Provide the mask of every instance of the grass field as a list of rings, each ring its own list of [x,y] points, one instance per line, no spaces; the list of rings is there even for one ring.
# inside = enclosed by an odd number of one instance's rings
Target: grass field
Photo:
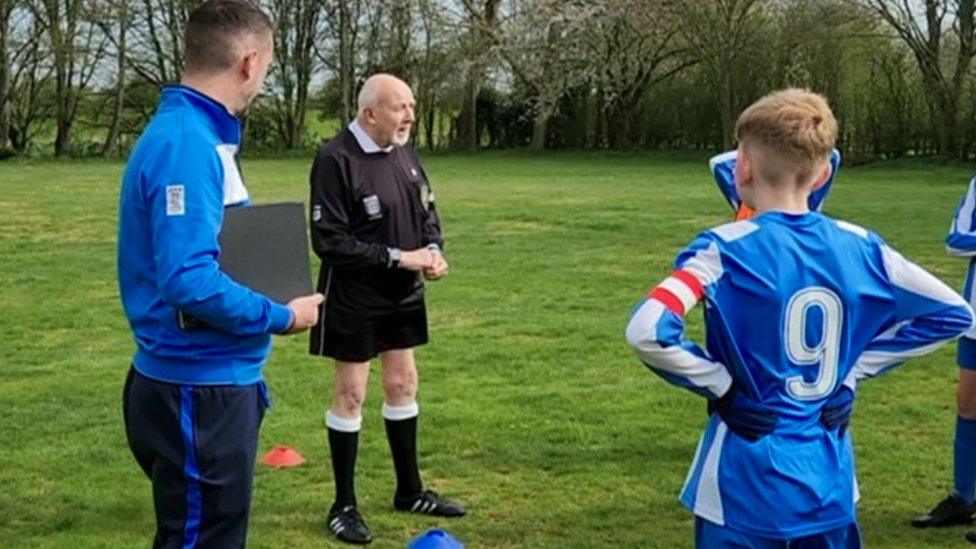
[[[471,515],[453,523],[393,513],[391,509],[393,474],[379,410],[382,399],[376,378],[371,383],[361,441],[358,481],[361,508],[374,531],[376,547],[398,547],[427,527],[445,526],[471,547],[690,547],[692,517],[675,501],[704,421],[701,399],[663,383],[635,360],[621,338],[629,309],[647,287],[665,275],[675,252],[700,230],[728,219],[729,213],[699,156],[489,153],[477,156],[434,156],[427,159],[444,220],[453,273],[428,289],[432,343],[419,351],[421,374],[421,463],[428,484],[469,504]],[[97,162],[0,164],[0,547],[131,547],[148,545],[153,528],[150,489],[125,444],[120,408],[122,385],[133,347],[118,299],[115,277],[115,225],[120,164]],[[961,546],[964,528],[917,532],[908,528],[908,519],[941,498],[949,488],[956,370],[950,348],[863,385],[853,425],[863,499],[859,510],[870,547]],[[279,339],[266,371],[276,406],[263,425],[261,451],[278,444],[292,444],[308,457],[308,465],[284,471],[257,470],[250,539],[252,547],[331,547],[323,519],[332,491],[323,418],[330,388],[330,365],[306,354],[306,336]],[[843,169],[825,209],[835,216],[875,228],[897,247],[954,286],[961,287],[965,263],[945,255],[941,239],[974,167],[902,162]],[[307,160],[244,160],[245,175],[255,201],[307,200]],[[696,314],[692,333],[702,334]]]

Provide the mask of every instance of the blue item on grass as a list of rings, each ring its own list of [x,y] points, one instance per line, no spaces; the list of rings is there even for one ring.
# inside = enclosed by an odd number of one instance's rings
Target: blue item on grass
[[[464,549],[464,544],[455,538],[449,533],[441,529],[434,528],[426,531],[415,538],[407,545],[408,549]]]

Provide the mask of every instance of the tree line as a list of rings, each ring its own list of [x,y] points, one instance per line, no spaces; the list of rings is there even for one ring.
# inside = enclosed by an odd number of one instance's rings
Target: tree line
[[[716,149],[732,147],[734,117],[746,105],[770,90],[788,86],[808,87],[829,97],[841,125],[841,145],[849,158],[865,160],[913,155],[937,155],[961,159],[976,157],[976,0],[545,0],[261,0],[277,27],[275,59],[265,92],[246,120],[246,147],[272,150],[308,148],[356,115],[356,91],[367,75],[380,71],[391,72],[412,83],[418,104],[414,143],[427,149],[529,147],[533,149]],[[0,0],[0,154],[124,155],[153,112],[161,86],[179,80],[182,24],[200,0]]]

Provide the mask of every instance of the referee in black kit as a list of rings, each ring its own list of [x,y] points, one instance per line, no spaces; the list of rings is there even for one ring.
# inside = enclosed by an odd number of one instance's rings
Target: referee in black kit
[[[311,333],[310,353],[334,358],[335,366],[332,403],[326,418],[337,495],[327,517],[330,530],[342,541],[368,544],[373,538],[358,510],[354,487],[355,463],[370,361],[378,355],[382,366],[385,397],[382,410],[398,483],[392,503],[397,510],[452,517],[465,515],[464,508],[422,487],[417,460],[417,376],[413,348],[428,341],[423,278],[436,281],[447,273],[448,265],[441,252],[443,241],[433,193],[415,151],[407,144],[414,119],[415,102],[409,85],[386,73],[367,78],[358,97],[358,117],[320,150],[311,171],[311,231],[314,250],[322,260],[318,286],[326,297],[321,320]]]

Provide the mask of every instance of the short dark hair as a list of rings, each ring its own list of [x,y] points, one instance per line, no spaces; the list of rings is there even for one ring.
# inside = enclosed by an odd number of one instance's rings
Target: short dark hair
[[[183,69],[185,73],[217,72],[230,68],[235,61],[234,39],[245,33],[274,35],[274,25],[266,13],[254,3],[248,0],[207,0],[198,6],[189,16],[184,31],[184,58]]]

